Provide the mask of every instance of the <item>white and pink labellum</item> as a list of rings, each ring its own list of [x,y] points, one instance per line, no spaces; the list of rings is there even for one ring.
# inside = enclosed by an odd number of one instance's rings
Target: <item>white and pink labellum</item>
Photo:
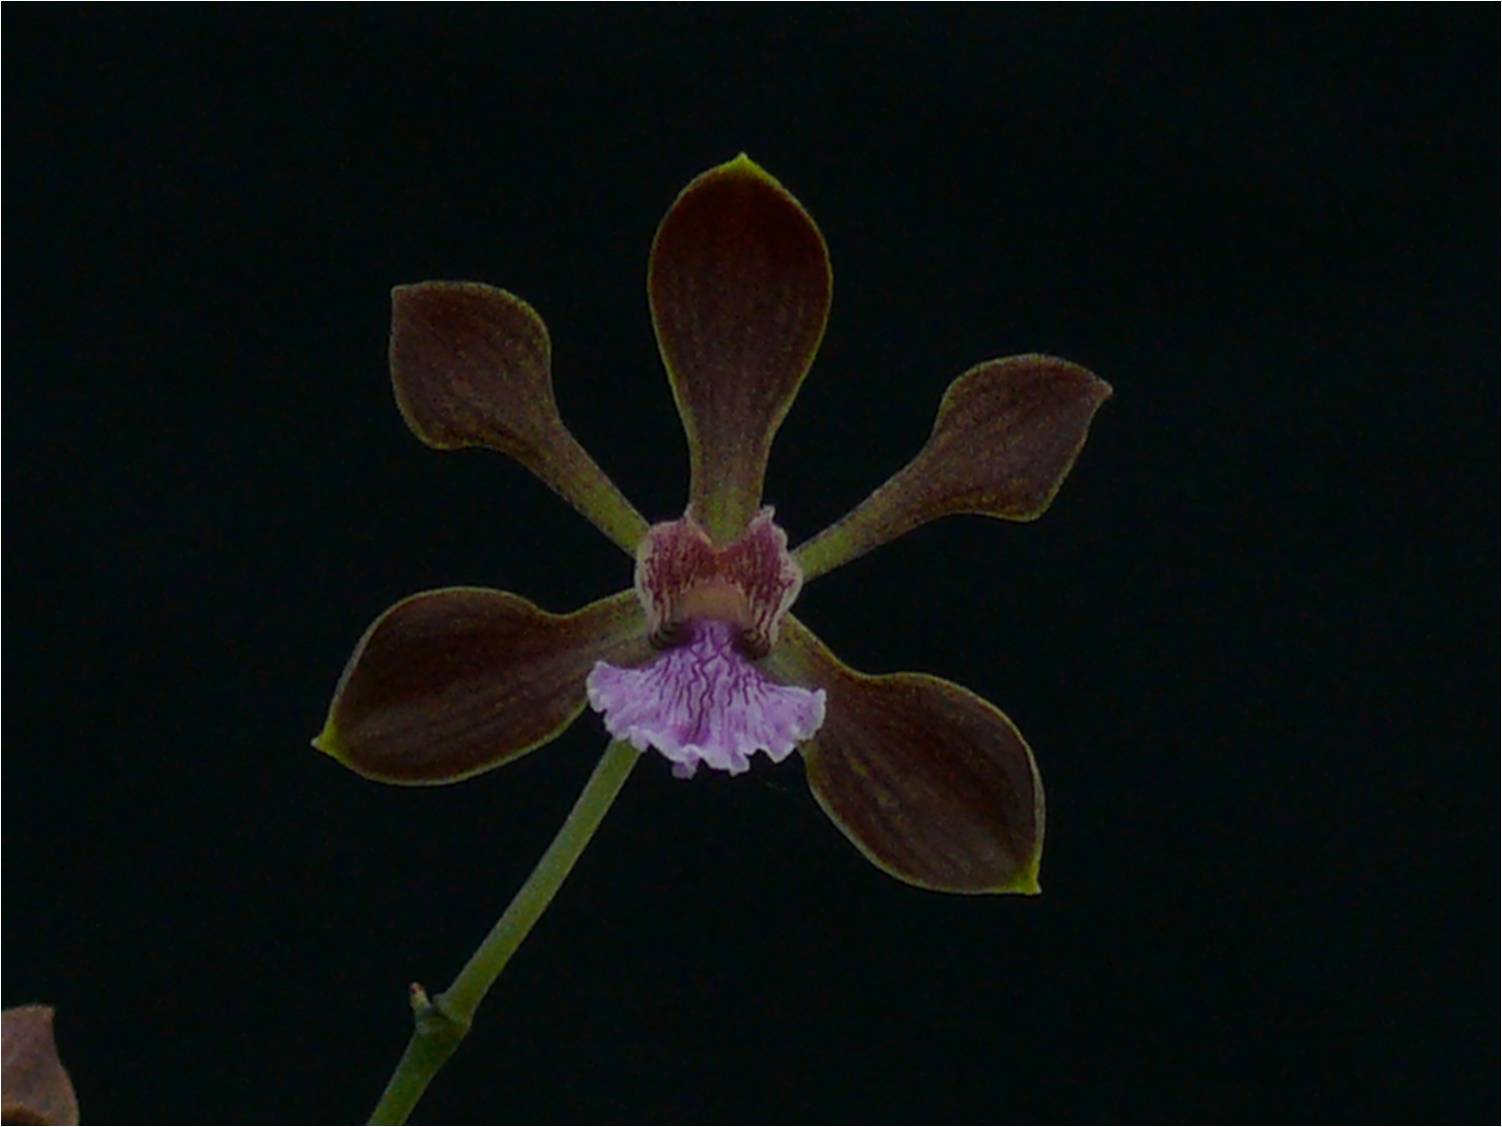
[[[623,668],[599,660],[587,679],[588,701],[603,717],[610,734],[639,748],[654,747],[671,760],[679,777],[690,777],[700,763],[736,774],[748,769],[750,755],[761,750],[778,762],[817,730],[824,718],[824,692],[774,683],[755,664],[776,642],[779,624],[801,587],[802,573],[787,551],[787,539],[766,507],[750,523],[743,535],[724,549],[716,548],[703,528],[690,517],[652,526],[637,552],[636,590],[645,610],[652,643],[664,652],[642,668]]]
[[[674,764],[675,775],[691,777],[700,763],[735,775],[748,770],[750,755],[762,750],[776,763],[819,729],[825,714],[825,692],[777,684],[763,674],[741,648],[738,627],[723,621],[705,619],[692,621],[682,629],[684,640],[641,669],[620,668],[598,661],[587,679],[589,704],[602,714],[609,734],[642,750],[653,746]]]

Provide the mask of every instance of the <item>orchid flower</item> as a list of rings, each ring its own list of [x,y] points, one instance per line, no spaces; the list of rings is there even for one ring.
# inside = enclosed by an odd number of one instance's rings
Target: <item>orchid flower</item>
[[[1043,835],[1043,791],[1031,751],[1000,710],[959,685],[918,672],[871,676],[849,668],[790,611],[803,584],[925,522],[959,512],[1028,522],[1048,508],[1111,388],[1081,366],[1038,354],[983,362],[955,379],[940,403],[933,431],[916,456],[852,512],[793,551],[761,493],[772,441],[817,352],[829,314],[832,276],[825,240],[798,200],[744,154],[691,181],[668,210],[651,245],[647,291],[656,337],[689,444],[689,499],[683,516],[650,525],[569,432],[555,406],[547,329],[532,307],[506,291],[471,282],[427,282],[394,289],[390,362],[397,403],[418,439],[441,450],[482,445],[511,456],[533,471],[635,560],[633,587],[567,614],[548,613],[518,595],[471,586],[415,594],[382,613],[361,639],[340,680],[317,747],[366,777],[403,784],[448,783],[505,763],[553,740],[589,706],[600,714],[617,750],[660,752],[682,778],[702,768],[740,774],[758,751],[777,761],[799,749],[814,796],[841,831],[880,869],[918,886],[956,892],[1036,892]]]
[[[687,515],[650,527],[565,427],[555,404],[547,329],[529,305],[505,291],[474,283],[429,282],[395,289],[390,358],[397,401],[415,435],[439,450],[482,445],[510,455],[534,471],[636,559],[634,588],[565,615],[548,614],[517,595],[466,586],[421,593],[389,608],[364,635],[340,683],[319,745],[361,774],[396,783],[447,783],[507,762],[556,738],[591,703],[613,735],[659,751],[688,776],[698,764],[739,773],[756,749],[777,760],[801,746],[811,789],[835,823],[876,865],[912,883],[952,891],[1034,891],[1041,848],[1044,796],[1030,750],[1006,715],[957,684],[911,672],[874,677],[854,672],[788,611],[804,583],[930,519],[958,511],[1022,521],[1041,515],[1070,469],[1109,386],[1079,366],[1036,354],[980,363],[956,380],[942,400],[932,434],[918,456],[847,516],[793,552],[760,496],[769,447],[820,345],[830,305],[831,270],[824,238],[799,202],[743,155],[694,179],[668,211],[652,246],[647,286],[656,335],[688,438],[691,472]]]

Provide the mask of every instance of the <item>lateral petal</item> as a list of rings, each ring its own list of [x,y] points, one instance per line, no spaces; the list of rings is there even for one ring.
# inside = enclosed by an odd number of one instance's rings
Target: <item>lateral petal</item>
[[[1034,520],[1046,510],[1081,451],[1096,410],[1113,393],[1109,385],[1081,366],[1050,356],[1024,355],[981,363],[953,381],[942,400],[930,438],[913,460],[847,515],[798,548],[795,553],[806,580],[825,573],[929,521],[951,514],[970,513],[1017,521]]]
[[[626,591],[566,615],[549,614],[515,594],[481,588],[455,587],[422,593],[398,602],[379,617],[360,640],[335,691],[325,727],[313,745],[362,775],[395,784],[450,783],[509,761],[557,737],[585,706],[585,679],[596,660],[633,664],[649,657],[643,613],[634,591]]]
[[[526,466],[630,554],[647,529],[646,522],[566,427],[559,414],[553,391],[549,337],[543,321],[527,303],[507,292],[481,283],[431,281],[394,288],[390,364],[396,399],[409,428],[427,445],[446,450],[480,445],[505,453]]]
[[[825,812],[867,858],[895,878],[929,889],[961,893],[1004,892],[1037,893],[1044,825],[1043,788],[1031,752],[1016,728],[1002,712],[970,691],[940,678],[911,672],[870,677],[846,666],[807,628],[791,615],[784,623],[782,643],[766,663],[787,682],[824,689],[826,696],[824,724],[802,748],[810,788]]]

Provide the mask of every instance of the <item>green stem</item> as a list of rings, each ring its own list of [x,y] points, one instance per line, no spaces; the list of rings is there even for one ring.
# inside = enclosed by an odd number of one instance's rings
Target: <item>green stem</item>
[[[640,753],[628,744],[615,740],[607,748],[560,830],[522,888],[448,989],[430,1000],[420,987],[413,985],[414,1032],[370,1119],[371,1124],[403,1124],[432,1079],[462,1041],[487,991],[540,917],[586,847],[627,778]]]

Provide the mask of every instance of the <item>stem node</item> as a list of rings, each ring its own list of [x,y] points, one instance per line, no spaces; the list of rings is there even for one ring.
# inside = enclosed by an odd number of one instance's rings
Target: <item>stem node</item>
[[[438,1070],[456,1050],[469,1031],[474,1014],[494,982],[558,890],[594,834],[640,754],[628,744],[617,741],[611,742],[557,835],[517,895],[447,990],[430,998],[421,984],[413,982],[408,989],[414,1020],[413,1033],[369,1121],[373,1124],[403,1124]]]

